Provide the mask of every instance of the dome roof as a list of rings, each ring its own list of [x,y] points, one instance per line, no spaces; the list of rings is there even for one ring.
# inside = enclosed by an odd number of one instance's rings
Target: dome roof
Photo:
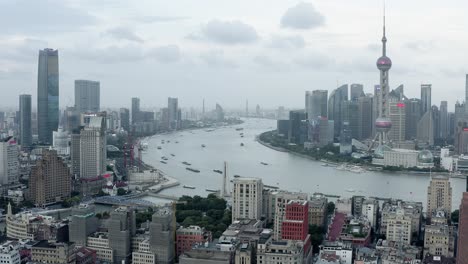
[[[389,146],[385,145],[381,145],[377,147],[374,151],[374,156],[377,158],[383,158],[385,150],[386,151],[391,151],[391,148]]]
[[[431,152],[427,150],[423,150],[419,152],[418,157],[418,162],[423,163],[432,163],[433,161],[433,156]]]
[[[391,59],[386,56],[383,56],[379,58],[376,63],[378,69],[381,70],[387,70],[391,68],[392,64],[392,63]]]

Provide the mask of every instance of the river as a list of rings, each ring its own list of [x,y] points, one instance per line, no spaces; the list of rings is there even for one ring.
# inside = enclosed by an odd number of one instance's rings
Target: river
[[[324,167],[321,162],[274,150],[264,146],[255,141],[255,137],[263,132],[276,129],[276,121],[263,119],[248,119],[241,125],[219,128],[210,132],[203,130],[184,131],[168,134],[156,135],[144,140],[148,143],[148,149],[143,152],[143,161],[163,171],[181,182],[180,186],[165,190],[163,193],[177,196],[186,195],[207,195],[206,189],[221,189],[222,183],[222,175],[212,171],[215,169],[222,170],[224,161],[228,161],[228,174],[231,180],[235,174],[247,177],[257,177],[262,179],[264,184],[276,186],[289,191],[297,191],[310,193],[319,192],[349,197],[356,195],[373,196],[423,202],[425,207],[427,190],[430,180],[429,174],[416,174],[401,172],[384,172],[368,171],[361,173],[356,173],[338,170],[332,167]],[[452,211],[458,208],[466,185],[464,179],[452,178],[451,182],[453,197]],[[200,174],[186,170],[187,165],[181,164],[185,161],[191,163],[190,167],[200,170]],[[167,164],[159,163],[162,156],[168,157]],[[195,189],[183,188],[183,184],[195,187]],[[235,131],[241,127],[244,131]],[[269,163],[264,166],[259,162]],[[166,140],[164,144],[160,144],[162,140]],[[245,133],[242,139],[240,133]],[[161,149],[156,148],[161,145]]]

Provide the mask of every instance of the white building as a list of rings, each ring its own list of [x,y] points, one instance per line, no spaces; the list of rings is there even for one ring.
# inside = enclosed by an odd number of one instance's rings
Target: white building
[[[11,184],[19,181],[19,163],[18,154],[19,154],[17,142],[15,141],[13,137],[7,137],[6,139],[0,140],[0,184],[2,185]]]
[[[67,132],[62,129],[64,128],[59,128],[58,131],[53,131],[53,147],[56,151],[57,149],[57,154],[61,156],[70,155],[70,136]]]
[[[341,261],[341,264],[352,264],[353,249],[351,243],[337,242],[324,242],[320,247],[320,257],[324,254],[332,254],[340,257]]]
[[[411,243],[412,231],[412,218],[404,213],[404,209],[398,208],[396,213],[393,217],[389,218],[387,224],[386,237],[388,241],[393,241],[408,245],[412,244]]]
[[[80,133],[80,178],[94,178],[105,173],[106,169],[106,136],[105,131],[106,129],[105,118],[100,116],[91,116],[89,123]]]
[[[426,150],[420,151],[405,149],[399,149],[393,148],[395,149],[388,150],[383,152],[383,164],[380,165],[389,166],[394,166],[408,168],[414,167],[423,168],[429,168],[434,167],[433,158],[431,152]]]
[[[238,178],[233,180],[233,190],[232,221],[240,220],[245,219],[255,219],[260,220],[262,216],[262,200],[263,184],[261,179],[255,178]]]
[[[5,264],[19,264],[21,263],[19,251],[19,243],[15,241],[8,241],[3,244],[0,245],[0,263]]]
[[[364,204],[362,210],[362,215],[368,219],[373,229],[376,230],[377,224],[377,220],[379,208],[379,204],[377,200],[371,198],[364,200]]]
[[[337,213],[338,212],[343,213],[347,215],[352,215],[352,199],[348,198],[341,198],[343,199],[338,199],[335,203]]]

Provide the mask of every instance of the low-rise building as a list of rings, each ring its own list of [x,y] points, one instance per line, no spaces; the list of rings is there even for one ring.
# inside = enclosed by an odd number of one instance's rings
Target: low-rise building
[[[422,263],[425,264],[454,264],[456,263],[456,259],[452,257],[448,257],[441,255],[436,255],[426,254],[423,259]]]
[[[268,239],[260,240],[257,246],[257,263],[270,264],[307,264],[311,263],[312,256],[312,252],[310,242],[310,235],[304,241],[284,240],[274,240],[270,236]]]
[[[315,193],[309,200],[309,225],[324,226],[327,216],[327,210],[328,200],[324,195],[319,193]]]
[[[0,245],[0,263],[5,264],[19,264],[21,263],[20,254],[19,252],[20,248],[19,243],[15,241],[8,241]]]
[[[76,250],[76,264],[92,264],[96,263],[97,260],[96,251],[85,247],[82,247]]]
[[[114,259],[113,252],[112,248],[109,245],[109,241],[108,234],[106,233],[98,232],[90,235],[87,239],[87,247],[95,251],[96,251],[96,256],[98,260],[104,262],[113,263]]]
[[[376,245],[376,253],[380,256],[381,260],[381,264],[416,264],[421,262],[420,257],[422,252],[421,248],[414,246],[399,243],[393,241],[379,240]]]
[[[362,210],[362,215],[368,219],[372,228],[377,231],[378,217],[379,208],[379,204],[378,200],[371,198],[367,198],[369,199],[365,199]]]
[[[379,264],[380,262],[380,256],[377,254],[375,249],[373,249],[365,247],[360,247],[362,248],[357,248],[356,251],[354,260],[354,264]]]
[[[190,250],[185,252],[179,256],[179,264],[223,264],[230,263],[234,262],[235,247],[230,248],[222,247],[218,247],[218,241],[214,240],[212,243],[205,243],[204,245],[196,246]]]
[[[325,254],[330,254],[334,255],[339,256],[341,261],[340,263],[343,264],[352,264],[353,250],[352,244],[348,242],[334,242],[326,241],[321,245],[319,246],[320,250],[320,255]]]
[[[371,241],[371,227],[367,218],[361,218],[347,218],[343,227],[340,235],[339,240],[345,242],[351,242],[354,247],[360,247],[369,245]]]
[[[449,257],[454,257],[455,240],[454,236],[455,232],[453,226],[449,225],[446,217],[444,212],[440,211],[434,214],[431,218],[431,224],[425,226],[424,241],[424,255],[435,255]]]
[[[185,251],[190,250],[194,245],[199,244],[203,244],[206,242],[211,242],[211,232],[207,231],[203,228],[197,226],[181,227],[177,230],[176,234],[177,252],[177,257]]]
[[[343,199],[338,199],[335,203],[335,210],[340,213],[342,213],[346,215],[352,215],[352,199],[348,198],[341,198]]]
[[[73,243],[53,243],[43,240],[33,246],[31,250],[31,261],[36,262],[42,263],[59,264],[75,264],[76,260],[75,247]]]
[[[429,168],[434,167],[433,158],[431,152],[427,150],[419,151],[407,149],[399,149],[393,148],[395,149],[390,149],[383,152],[383,164],[378,164],[376,165],[391,166],[410,168],[414,167],[423,168]]]
[[[411,218],[411,233],[419,237],[422,218],[422,209],[423,207],[421,202],[411,202],[399,200],[389,200],[384,202],[382,207],[381,216],[380,230],[380,234],[387,235],[387,230],[388,222],[392,219],[396,219],[398,211],[403,211],[404,215]]]

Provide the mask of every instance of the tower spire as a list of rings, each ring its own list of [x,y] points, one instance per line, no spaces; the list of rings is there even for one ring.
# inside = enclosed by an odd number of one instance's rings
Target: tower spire
[[[383,2],[383,36],[382,40],[383,46],[383,51],[382,49],[383,56],[386,56],[386,44],[387,40],[386,35],[386,19],[385,12],[386,14],[385,5],[385,0]]]

